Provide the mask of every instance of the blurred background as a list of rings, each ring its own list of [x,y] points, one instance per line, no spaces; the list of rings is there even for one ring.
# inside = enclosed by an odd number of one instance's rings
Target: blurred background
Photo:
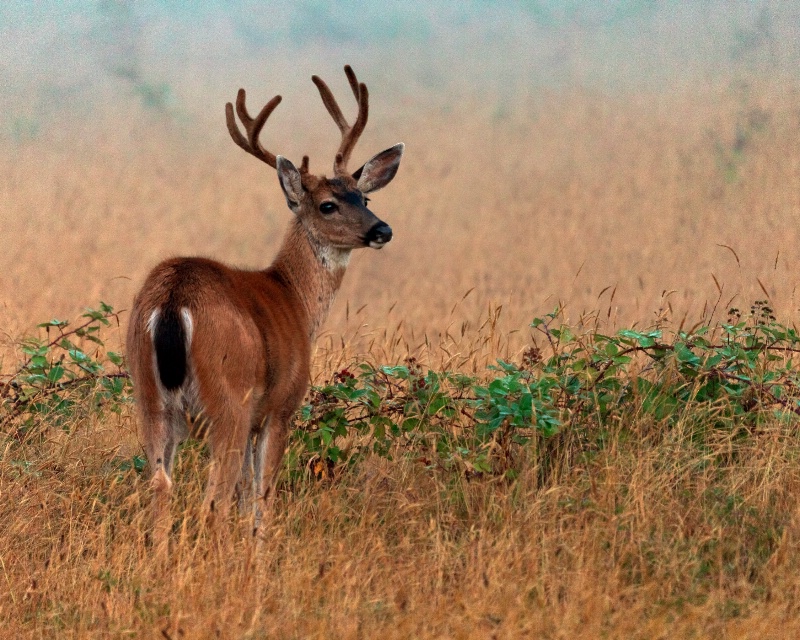
[[[76,122],[96,117],[98,111],[138,102],[141,107],[208,125],[218,122],[219,106],[243,83],[256,91],[307,94],[310,73],[338,74],[344,61],[351,64],[384,93],[374,106],[387,110],[389,97],[451,107],[464,97],[477,97],[501,111],[505,102],[545,90],[573,87],[612,92],[669,89],[729,80],[731,75],[760,77],[767,74],[796,76],[800,57],[800,7],[795,2],[710,0],[688,2],[640,0],[508,0],[416,3],[303,0],[287,3],[234,0],[185,3],[174,0],[68,0],[32,2],[7,0],[0,9],[3,87],[2,104],[6,136],[45,135],[67,114]]]
[[[245,86],[252,112],[278,92],[285,98],[261,134],[265,146],[296,161],[308,152],[312,171],[329,174],[339,135],[309,78],[314,73],[326,79],[351,119],[356,110],[341,67],[350,63],[370,89],[370,123],[354,154],[353,167],[400,140],[408,149],[396,181],[373,199],[374,210],[395,228],[395,240],[381,252],[358,252],[326,328],[329,336],[359,335],[359,345],[398,336],[411,347],[447,334],[468,333],[499,313],[505,333],[524,329],[531,318],[562,306],[572,320],[647,324],[665,313],[694,320],[766,297],[783,319],[795,317],[800,251],[800,4],[788,1],[512,0],[412,3],[211,1],[186,3],[173,0],[7,1],[0,4],[0,214],[3,250],[0,259],[0,323],[10,339],[51,317],[71,317],[100,298],[120,309],[128,308],[147,271],[166,256],[197,253],[248,267],[268,265],[289,218],[273,172],[231,143],[224,122],[224,104]]]

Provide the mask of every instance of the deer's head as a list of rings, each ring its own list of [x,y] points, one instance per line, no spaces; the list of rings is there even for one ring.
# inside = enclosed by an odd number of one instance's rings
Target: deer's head
[[[404,148],[402,143],[380,152],[353,173],[348,172],[347,165],[354,147],[366,125],[368,114],[368,91],[365,83],[359,83],[351,68],[345,65],[345,72],[359,107],[357,118],[351,127],[345,119],[330,89],[318,76],[312,77],[325,106],[341,131],[342,140],[333,165],[333,177],[317,176],[309,172],[309,158],[305,155],[299,168],[286,158],[269,152],[259,143],[259,135],[269,116],[281,101],[281,96],[274,96],[254,119],[250,116],[245,106],[246,92],[240,88],[236,102],[236,112],[245,129],[247,137],[242,134],[234,118],[234,107],[230,102],[226,106],[227,125],[234,142],[246,151],[276,169],[288,206],[297,216],[312,239],[319,246],[347,250],[363,247],[381,248],[392,239],[392,229],[368,209],[369,194],[387,185],[396,175]]]

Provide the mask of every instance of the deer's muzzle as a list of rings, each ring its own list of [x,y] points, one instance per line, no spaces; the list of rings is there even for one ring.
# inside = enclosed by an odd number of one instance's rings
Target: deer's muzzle
[[[385,222],[379,222],[372,227],[367,233],[365,237],[365,244],[372,248],[380,248],[391,240],[393,233],[391,228]]]

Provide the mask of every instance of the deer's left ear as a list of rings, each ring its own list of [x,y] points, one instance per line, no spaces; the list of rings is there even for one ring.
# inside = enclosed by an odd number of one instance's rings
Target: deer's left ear
[[[276,157],[276,168],[280,184],[283,191],[289,207],[292,211],[297,212],[304,190],[302,184],[301,174],[296,168],[291,161],[280,155]]]
[[[404,144],[400,143],[379,153],[368,161],[351,176],[357,181],[357,188],[365,194],[375,191],[384,187],[395,177],[404,151]]]

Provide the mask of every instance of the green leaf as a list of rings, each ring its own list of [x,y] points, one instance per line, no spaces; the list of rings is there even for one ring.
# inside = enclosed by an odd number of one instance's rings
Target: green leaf
[[[384,366],[380,368],[380,371],[387,375],[398,378],[403,379],[407,379],[410,374],[408,367],[399,365],[397,366]]]
[[[78,349],[69,349],[68,353],[73,362],[78,363],[86,363],[92,359],[82,351]]]
[[[59,327],[65,327],[69,325],[69,321],[65,320],[51,319],[53,320],[35,325],[40,328]]]
[[[30,356],[42,356],[47,355],[48,351],[47,347],[38,343],[28,343],[22,345],[22,352]]]
[[[685,343],[679,343],[675,343],[674,352],[678,361],[695,366],[699,365],[701,361],[699,357],[689,349]]]
[[[633,343],[645,348],[653,347],[656,343],[656,340],[662,338],[662,332],[658,330],[644,333],[625,329],[618,332],[619,336],[629,339]]]
[[[45,356],[40,355],[36,355],[31,358],[29,366],[29,369],[43,369],[48,366],[48,362]]]

